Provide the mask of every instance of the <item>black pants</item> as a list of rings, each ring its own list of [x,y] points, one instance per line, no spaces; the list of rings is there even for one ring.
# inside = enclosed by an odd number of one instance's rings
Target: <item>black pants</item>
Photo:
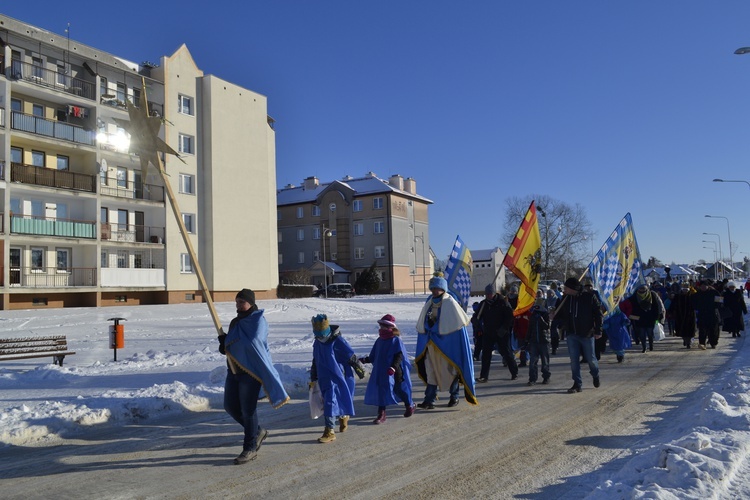
[[[509,333],[501,336],[484,332],[483,337],[482,361],[481,365],[480,378],[488,378],[493,350],[493,346],[497,344],[499,352],[506,363],[512,376],[517,376],[518,372],[518,368],[510,345],[511,337]]]

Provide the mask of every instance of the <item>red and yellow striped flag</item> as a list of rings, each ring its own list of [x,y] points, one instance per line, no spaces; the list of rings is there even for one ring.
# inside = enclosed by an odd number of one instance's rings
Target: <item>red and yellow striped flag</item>
[[[533,200],[505,256],[503,263],[511,272],[519,278],[522,284],[519,291],[518,302],[514,313],[515,317],[521,315],[530,309],[534,303],[540,277],[541,263],[541,240],[535,204]]]

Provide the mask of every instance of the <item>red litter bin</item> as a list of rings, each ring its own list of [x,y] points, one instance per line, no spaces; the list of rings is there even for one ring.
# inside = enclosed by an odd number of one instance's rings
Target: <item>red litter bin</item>
[[[114,352],[114,361],[117,361],[117,349],[121,349],[124,348],[124,325],[120,324],[120,321],[125,321],[125,318],[116,317],[108,319],[108,321],[114,321],[114,324],[109,326],[110,347]]]

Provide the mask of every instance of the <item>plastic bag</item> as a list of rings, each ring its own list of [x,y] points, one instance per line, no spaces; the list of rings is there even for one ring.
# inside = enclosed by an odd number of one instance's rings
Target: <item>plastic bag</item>
[[[665,339],[665,334],[664,329],[661,323],[660,322],[656,322],[654,328],[654,341],[660,341]]]
[[[309,399],[310,413],[312,418],[316,419],[324,415],[324,401],[318,384],[317,382],[312,385],[309,391]]]

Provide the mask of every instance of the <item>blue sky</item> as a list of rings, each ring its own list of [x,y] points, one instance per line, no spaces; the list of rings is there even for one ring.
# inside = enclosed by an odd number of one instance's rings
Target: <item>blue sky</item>
[[[5,2],[0,12],[62,35],[70,21],[71,38],[133,61],[155,60],[186,43],[201,70],[268,96],[270,114],[276,121],[278,188],[313,175],[324,181],[374,172],[383,179],[395,173],[416,179],[418,192],[435,202],[430,211],[432,249],[440,256],[447,256],[458,233],[470,249],[506,247],[501,220],[506,198],[539,193],[585,207],[592,222],[598,247],[626,213],[631,212],[643,259],[653,255],[665,262],[690,263],[715,256],[702,232],[717,233],[728,259],[727,220],[704,218],[706,214],[728,217],[736,260],[750,254],[750,221],[744,214],[750,202],[750,187],[743,183],[712,183],[713,178],[750,180],[750,57],[732,54],[737,47],[750,46],[750,2],[732,1],[393,1],[264,1],[160,2],[133,0],[117,7],[99,2]]]

